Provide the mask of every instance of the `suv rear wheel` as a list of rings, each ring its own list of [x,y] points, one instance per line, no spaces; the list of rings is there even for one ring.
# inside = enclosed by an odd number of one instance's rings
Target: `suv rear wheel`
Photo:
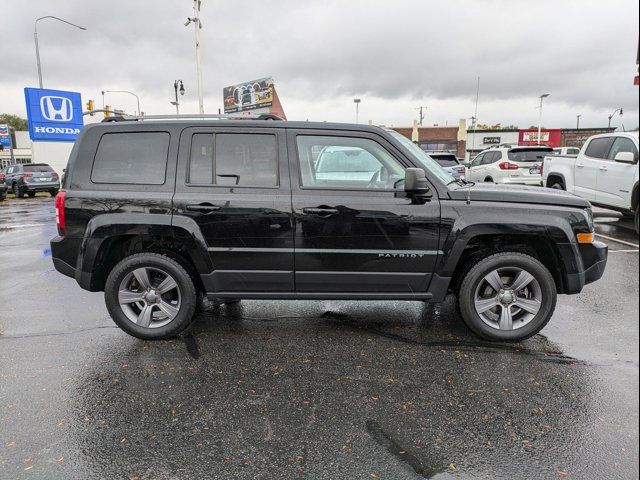
[[[105,287],[105,300],[108,311],[117,325],[132,336],[147,340],[164,339],[172,337],[180,333],[190,325],[193,319],[197,303],[196,289],[190,276],[179,263],[163,255],[152,253],[143,253],[130,256],[119,262],[109,274]]]
[[[547,324],[554,312],[557,298],[556,286],[553,277],[544,265],[537,260],[525,254],[514,252],[496,254],[482,260],[469,270],[462,282],[459,294],[459,306],[465,324],[475,333],[484,339],[496,341],[519,341],[536,334]]]

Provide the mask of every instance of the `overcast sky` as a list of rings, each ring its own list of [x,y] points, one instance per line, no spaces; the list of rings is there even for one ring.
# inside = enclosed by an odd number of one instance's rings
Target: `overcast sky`
[[[418,0],[203,0],[201,45],[206,113],[216,113],[222,105],[222,86],[272,75],[288,119],[352,122],[355,118],[354,97],[361,98],[360,119],[388,125],[410,125],[417,114],[416,107],[427,106],[425,124],[451,124],[473,115],[477,80],[480,76],[479,123],[517,124],[522,128],[537,123],[539,94],[552,94],[545,102],[543,123],[547,128],[575,127],[577,114],[582,114],[581,126],[606,126],[608,114],[623,106],[625,115],[612,123],[631,129],[638,126],[638,87],[633,86],[638,38],[638,0],[539,0],[532,2],[505,0],[426,1]],[[87,27],[85,32],[48,19],[38,23],[44,87],[81,92],[84,101],[93,98],[101,106],[101,90],[132,90],[141,97],[142,110],[149,114],[172,114],[173,80],[183,79],[187,94],[181,99],[183,112],[197,112],[197,100],[193,26],[185,27],[186,18],[192,15],[192,0],[2,0],[1,20],[3,49],[0,83],[0,111],[26,116],[23,87],[38,85],[32,27],[37,16],[55,15]],[[134,113],[136,101],[128,95],[107,94],[107,104]]]

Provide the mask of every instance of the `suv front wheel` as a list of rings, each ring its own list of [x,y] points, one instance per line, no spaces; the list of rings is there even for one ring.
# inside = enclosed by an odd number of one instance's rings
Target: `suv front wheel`
[[[142,253],[127,257],[118,263],[109,274],[105,287],[105,300],[108,311],[117,325],[132,336],[147,340],[166,339],[179,334],[189,326],[193,319],[197,302],[197,296],[194,284],[188,273],[178,262],[163,255],[152,253]]]
[[[480,261],[469,270],[462,282],[458,297],[461,314],[466,325],[475,333],[484,339],[496,341],[517,341],[525,339],[536,334],[547,324],[554,312],[557,298],[556,285],[553,277],[545,266],[533,257],[518,252],[505,252],[490,256]]]

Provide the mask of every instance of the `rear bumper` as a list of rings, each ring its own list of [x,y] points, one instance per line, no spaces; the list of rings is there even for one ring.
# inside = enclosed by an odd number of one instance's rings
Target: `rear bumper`
[[[81,271],[81,270],[71,265],[73,255],[74,249],[64,244],[69,240],[64,237],[56,236],[50,241],[52,259],[54,267],[58,272],[64,275],[75,279],[81,288],[86,290],[90,290],[91,282],[91,273]]]
[[[35,191],[49,191],[55,189],[60,189],[59,183],[55,182],[50,182],[44,183],[31,183],[20,185],[19,189],[24,192]]]
[[[506,177],[500,180],[500,183],[508,184],[523,185],[542,186],[542,176],[526,177]]]
[[[579,293],[585,285],[592,283],[598,280],[603,276],[607,262],[608,256],[608,247],[603,243],[597,241],[589,244],[578,244],[578,249],[582,265],[582,269],[576,273],[568,274],[567,278],[566,293],[571,294]]]

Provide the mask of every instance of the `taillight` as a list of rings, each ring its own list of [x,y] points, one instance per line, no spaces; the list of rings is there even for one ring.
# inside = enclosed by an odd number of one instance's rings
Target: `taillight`
[[[34,176],[30,173],[24,173],[20,175],[22,176],[20,177],[24,178],[28,178]]]
[[[5,175],[2,173],[0,173],[0,181],[4,181],[5,179]]]
[[[516,170],[519,168],[516,164],[506,161],[505,162],[501,162],[498,167],[502,170]]]
[[[66,232],[66,228],[65,205],[65,201],[66,191],[59,191],[55,198],[55,207],[56,223],[59,235],[64,236]]]
[[[52,175],[53,177],[58,178],[58,174],[55,172],[53,172]]]

